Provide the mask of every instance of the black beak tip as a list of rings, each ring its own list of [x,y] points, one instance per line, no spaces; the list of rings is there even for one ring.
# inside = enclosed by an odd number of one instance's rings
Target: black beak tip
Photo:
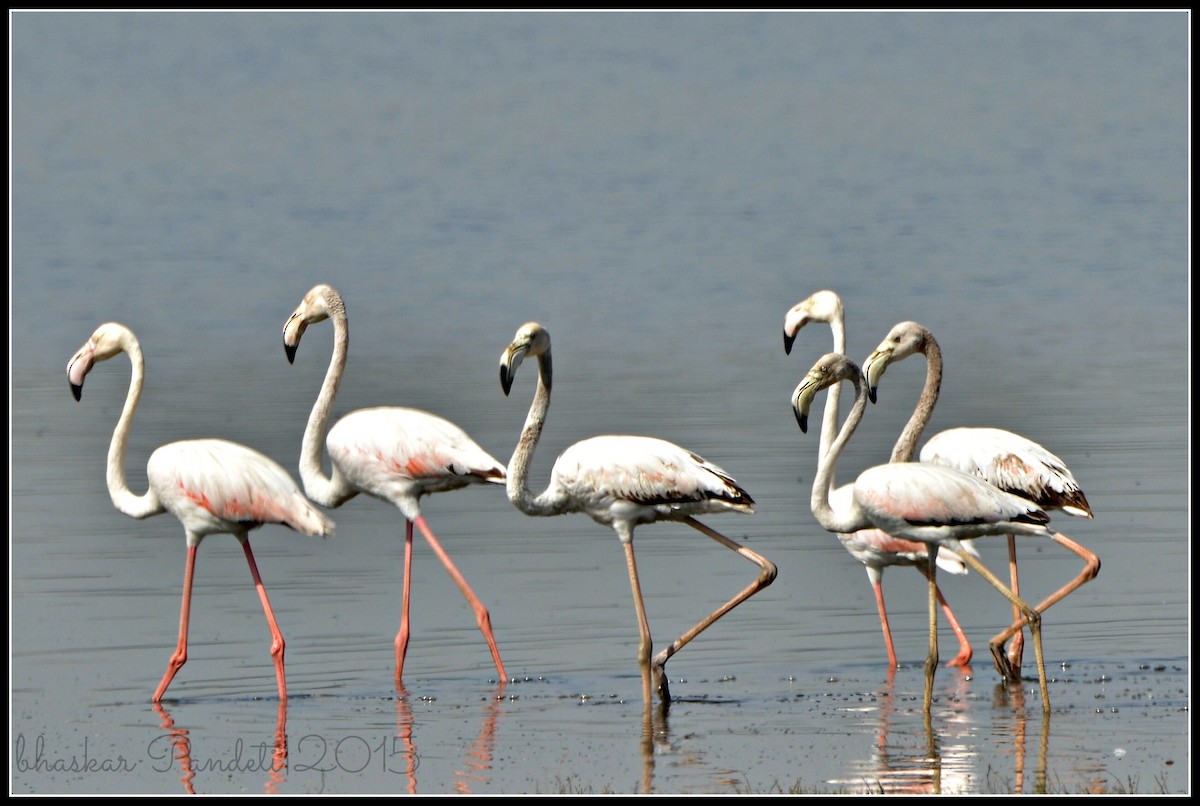
[[[785,354],[790,355],[791,350],[795,340],[795,336],[788,336],[785,332],[783,339]]]
[[[289,345],[285,342],[284,345],[285,353],[289,364],[294,363],[294,358],[297,351],[298,345]]]
[[[501,385],[505,396],[508,396],[511,388],[513,378],[506,370],[508,369],[505,366],[501,365],[499,372]]]
[[[877,387],[868,387],[868,396],[871,403],[874,404],[877,402]]]
[[[800,428],[803,433],[807,433],[808,418],[806,414],[801,413],[797,411],[796,416],[797,421]]]
[[[76,401],[80,401],[81,399],[82,386],[71,383],[70,386],[73,396]]]

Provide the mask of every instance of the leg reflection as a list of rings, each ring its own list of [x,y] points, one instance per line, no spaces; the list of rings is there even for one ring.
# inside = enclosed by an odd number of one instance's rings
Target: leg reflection
[[[160,727],[167,731],[167,737],[172,750],[172,759],[178,763],[181,774],[180,780],[184,787],[185,792],[189,794],[196,794],[193,783],[195,776],[192,761],[190,739],[186,729],[176,727],[172,718],[160,702],[153,702],[152,707],[161,719]]]
[[[461,794],[473,794],[471,787],[489,783],[490,779],[487,774],[491,769],[495,746],[497,725],[505,698],[505,681],[501,680],[489,699],[480,728],[480,731],[474,743],[468,748],[465,763],[466,769],[455,771],[455,791]]]
[[[397,735],[401,742],[406,766],[405,771],[408,793],[415,795],[417,791],[416,771],[417,765],[417,758],[415,746],[413,739],[413,713],[407,690],[403,685],[398,683],[396,700],[397,716]]]
[[[1014,787],[1011,794],[1023,794],[1025,787],[1025,771],[1027,718],[1025,692],[1021,684],[1018,682],[1010,684],[999,683],[995,689],[994,705],[1012,716],[1012,733],[1014,752]],[[1032,794],[1047,795],[1047,763],[1050,722],[1050,712],[1043,710],[1042,715],[1037,765],[1034,771]]]

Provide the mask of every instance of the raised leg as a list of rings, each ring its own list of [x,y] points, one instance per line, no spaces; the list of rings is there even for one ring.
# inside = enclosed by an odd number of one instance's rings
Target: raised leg
[[[261,579],[248,538],[242,538],[241,543],[249,566],[256,590],[262,603],[272,638],[270,653],[274,661],[276,673],[279,696],[281,700],[285,700],[287,696],[284,662],[285,644],[283,637],[268,599],[264,584]]]
[[[402,673],[410,636],[410,602],[413,535],[413,523],[406,519],[406,527],[404,555],[401,619],[399,630],[394,641],[394,646],[396,662],[395,673],[395,684],[398,690],[402,689]]]
[[[423,516],[417,516],[416,524],[437,556],[470,604],[475,614],[477,625],[488,644],[501,682],[507,682],[508,679],[494,638],[490,620],[490,613],[473,591],[465,578],[457,568],[427,525]]]
[[[1031,608],[1010,590],[984,566],[980,560],[966,552],[962,552],[962,556],[971,568],[996,588],[1011,603],[1019,607],[1023,614],[1023,623],[1027,622],[1034,641],[1034,646],[1044,711],[1049,712],[1050,707],[1042,644],[1040,612]],[[1006,681],[1014,680],[1018,677],[1008,665],[1008,659],[1001,646],[993,642],[991,646],[994,661],[997,669]]]
[[[174,676],[187,660],[187,650],[191,595],[197,547],[190,544],[187,549],[182,599],[179,633],[176,650],[169,659],[167,668],[165,673],[152,697],[152,702],[157,703],[161,701]]]
[[[1098,576],[1101,564],[1098,556],[1060,533],[1055,533],[1052,538],[1084,560],[1085,566],[1079,575],[1037,605],[1036,611],[1040,614],[1082,585]],[[999,650],[1002,655],[1004,643],[1012,636],[1014,641],[1026,623],[1025,617],[1019,615],[1011,626],[991,639],[990,644],[994,658]],[[1014,680],[1019,676],[1019,659],[1018,664],[1012,668]],[[1011,660],[1011,649],[1008,656]]]
[[[669,658],[725,614],[742,602],[773,582],[777,574],[777,568],[775,564],[757,553],[728,538],[691,517],[685,517],[684,522],[759,566],[760,572],[756,580],[727,602],[698,623],[655,657],[653,664],[655,676],[663,679],[665,688],[665,664]]]

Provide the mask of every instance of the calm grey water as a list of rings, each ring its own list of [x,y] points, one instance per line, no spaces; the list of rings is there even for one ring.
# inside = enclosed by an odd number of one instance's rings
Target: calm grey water
[[[1190,792],[1189,446],[1189,18],[1186,13],[862,14],[21,13],[12,14],[11,792],[18,793],[656,793],[887,792],[1184,794]],[[353,339],[336,413],[381,403],[424,407],[457,421],[496,456],[508,459],[534,388],[529,369],[505,398],[496,363],[519,323],[538,318],[555,337],[556,396],[533,470],[540,488],[558,451],[588,434],[623,431],[671,438],[729,469],[757,499],[758,515],[708,520],[778,563],[779,579],[686,647],[668,665],[677,702],[667,715],[642,713],[629,583],[616,536],[582,516],[532,520],[513,510],[498,487],[427,498],[425,516],[486,604],[512,682],[501,688],[465,601],[418,538],[406,693],[392,687],[392,639],[398,626],[403,522],[394,507],[360,497],[334,512],[339,534],[325,542],[266,526],[251,541],[287,640],[289,701],[278,703],[261,610],[235,540],[213,536],[199,551],[189,659],[159,710],[148,703],[177,637],[184,532],[169,515],[135,522],[113,509],[104,482],[105,452],[130,378],[124,357],[96,367],[78,404],[65,381],[65,362],[103,320],[121,320],[136,331],[147,354],[147,384],[128,450],[130,485],[143,490],[148,453],[170,439],[218,435],[248,443],[295,471],[305,420],[330,354],[331,327],[313,327],[293,367],[280,349],[282,323],[312,284],[331,281],[346,297]],[[1000,687],[986,643],[1009,619],[1009,606],[976,575],[941,582],[977,650],[971,670],[939,669],[930,722],[921,715],[926,622],[922,577],[904,568],[884,576],[901,667],[891,679],[867,575],[808,512],[818,435],[799,433],[788,405],[793,386],[831,343],[829,330],[810,326],[787,357],[780,337],[785,310],[821,287],[844,297],[851,355],[861,361],[897,320],[917,319],[938,334],[948,367],[932,431],[956,425],[1004,426],[1038,440],[1067,460],[1095,507],[1096,520],[1055,522],[1102,557],[1102,574],[1044,617],[1053,714],[1044,722],[1035,681]],[[754,569],[682,525],[655,524],[636,534],[651,626],[661,647],[749,582]],[[841,478],[884,459],[923,381],[923,361],[896,365],[841,463]],[[1054,546],[1022,545],[1022,590],[1037,599],[1076,574],[1080,563]],[[981,546],[987,564],[1004,569],[1003,540]]]

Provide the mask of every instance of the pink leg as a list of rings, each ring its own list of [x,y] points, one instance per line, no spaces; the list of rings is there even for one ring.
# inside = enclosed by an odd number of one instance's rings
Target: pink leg
[[[398,689],[402,687],[402,674],[410,633],[410,623],[409,619],[413,536],[413,524],[406,520],[406,535],[404,557],[401,620],[399,630],[394,642],[396,662],[395,683]]]
[[[1051,538],[1084,560],[1085,564],[1079,575],[1037,605],[1035,610],[1040,614],[1082,585],[1098,576],[1101,564],[1097,555],[1060,533],[1055,533]],[[1005,641],[1019,633],[1029,621],[1023,616],[1016,620],[1012,626],[991,639],[994,656],[998,647],[1002,648]],[[1019,669],[1014,669],[1012,679],[1017,679]]]
[[[1008,657],[1013,668],[1019,671],[1022,662],[1024,637],[1023,629],[1013,634],[1008,651]],[[1008,542],[1010,569],[1011,589],[1015,595],[1019,596],[1018,569],[1016,555],[1016,543],[1015,536],[1008,535]],[[1013,609],[1014,617],[1014,623],[1020,621],[1022,615],[1015,605]]]
[[[252,576],[254,584],[264,609],[267,621],[272,637],[270,653],[274,661],[276,673],[279,696],[281,700],[286,700],[287,696],[284,662],[285,642],[268,599],[264,584],[261,579],[248,539],[242,539],[242,545]]]
[[[881,581],[873,580],[873,586],[888,656],[890,669],[895,669],[898,665],[897,657],[895,652],[883,595]]]
[[[973,655],[973,650],[964,632],[938,587],[937,592],[938,600],[948,620],[960,643],[960,651],[956,657],[946,663],[947,667],[960,666],[966,666],[970,661]]]
[[[166,671],[152,698],[152,702],[157,703],[161,701],[174,676],[186,662],[190,611],[190,603],[192,592],[192,586],[197,547],[189,546],[187,550],[178,641],[176,650],[169,659]]]
[[[487,641],[501,682],[508,681],[492,631],[489,612],[473,591],[465,578],[457,568],[427,525],[423,516],[418,516],[416,522],[431,547],[470,604],[475,614],[478,627]]]

